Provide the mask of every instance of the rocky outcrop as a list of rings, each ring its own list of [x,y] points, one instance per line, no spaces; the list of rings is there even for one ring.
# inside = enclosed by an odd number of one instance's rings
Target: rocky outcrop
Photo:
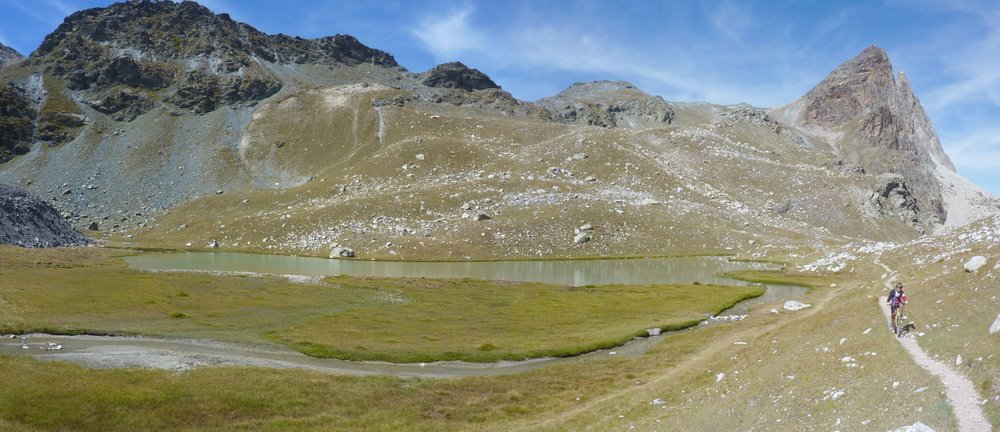
[[[0,69],[1,69],[8,65],[19,61],[23,59],[23,56],[15,50],[0,43]]]
[[[491,79],[488,76],[477,69],[472,69],[459,62],[452,62],[439,65],[424,73],[420,76],[419,81],[426,86],[440,88],[449,88],[469,91],[491,89],[499,89],[500,87]]]
[[[576,83],[566,90],[555,96],[539,100],[538,104],[550,111],[554,118],[565,123],[582,124],[609,128],[620,127],[637,129],[661,127],[670,124],[676,116],[675,111],[660,96],[651,96],[625,81],[599,81],[587,83]]]
[[[382,99],[376,99],[371,102],[376,106],[402,106],[410,104],[446,104],[487,110],[509,116],[517,115],[548,120],[553,120],[550,112],[532,103],[520,101],[502,89],[496,88],[472,91],[444,88],[429,88],[424,91],[417,91]]]
[[[900,73],[898,79],[894,78],[892,66],[885,51],[873,45],[854,58],[840,65],[825,79],[803,97],[785,109],[791,110],[794,124],[805,131],[831,138],[833,146],[846,163],[858,165],[868,172],[896,172],[901,174],[919,210],[916,224],[926,227],[934,227],[947,218],[940,186],[934,172],[938,165],[954,172],[954,167],[942,148],[934,129],[904,75]]]
[[[46,202],[40,200],[17,188],[0,184],[0,244],[10,244],[25,247],[49,247],[82,245],[88,243],[87,238],[78,232],[67,222],[62,218],[57,210]]]
[[[883,173],[876,178],[876,185],[870,193],[864,207],[865,213],[872,217],[897,216],[907,222],[914,225],[918,224],[920,212],[918,203],[909,190],[902,175],[894,173]]]
[[[13,156],[29,152],[29,144],[33,138],[34,128],[34,120],[36,116],[34,107],[26,95],[24,90],[13,85],[0,86],[0,163],[10,160]]]

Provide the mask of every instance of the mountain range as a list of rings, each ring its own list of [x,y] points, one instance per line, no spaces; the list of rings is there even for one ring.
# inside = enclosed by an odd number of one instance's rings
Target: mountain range
[[[77,227],[98,227],[91,234],[112,242],[173,247],[260,251],[326,256],[332,247],[349,247],[365,258],[414,259],[486,259],[532,257],[619,256],[725,252],[750,257],[784,258],[818,253],[824,245],[863,240],[908,240],[997,213],[999,201],[958,175],[904,74],[896,75],[884,49],[873,46],[843,63],[801,98],[779,108],[670,102],[622,81],[579,82],[557,95],[532,102],[517,100],[481,71],[453,61],[419,74],[406,70],[390,55],[345,34],[316,39],[267,34],[192,2],[132,1],[73,13],[26,59],[5,48],[0,54],[0,182],[19,186],[55,205]]]

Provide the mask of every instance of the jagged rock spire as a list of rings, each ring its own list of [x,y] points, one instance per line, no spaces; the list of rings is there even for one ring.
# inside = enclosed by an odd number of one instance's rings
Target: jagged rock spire
[[[907,186],[914,195],[924,224],[928,226],[945,221],[946,216],[940,185],[934,173],[938,166],[954,171],[954,166],[942,149],[935,130],[903,74],[897,81],[893,75],[893,67],[885,50],[876,46],[870,46],[854,58],[842,63],[821,82],[793,105],[797,105],[797,113],[794,119],[796,125],[806,130],[820,131],[834,137],[831,144],[844,160],[864,167],[866,171],[876,174],[888,172],[902,174]]]

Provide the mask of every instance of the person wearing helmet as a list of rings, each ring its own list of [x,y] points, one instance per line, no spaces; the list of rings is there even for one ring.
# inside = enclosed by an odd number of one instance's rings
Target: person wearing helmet
[[[892,324],[892,329],[894,333],[899,334],[899,329],[896,328],[895,321],[896,315],[899,309],[904,305],[908,303],[907,297],[904,291],[903,283],[899,282],[896,282],[895,286],[889,293],[886,302],[890,306],[891,314],[890,321]]]

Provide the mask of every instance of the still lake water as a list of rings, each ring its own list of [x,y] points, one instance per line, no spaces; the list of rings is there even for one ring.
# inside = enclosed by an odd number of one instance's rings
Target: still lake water
[[[125,258],[131,268],[150,271],[248,272],[281,275],[328,276],[339,275],[406,278],[467,278],[471,279],[545,283],[572,286],[620,284],[652,284],[693,283],[729,285],[746,285],[745,282],[723,276],[724,272],[743,270],[758,270],[777,269],[777,265],[768,263],[731,261],[724,257],[689,257],[667,258],[526,261],[440,262],[421,262],[342,260],[308,257],[220,252],[180,252],[176,253],[149,253]],[[801,287],[771,284],[763,296],[742,302],[726,313],[743,313],[754,304],[790,299],[803,295],[807,290]]]
[[[172,271],[253,272],[257,273],[287,275],[326,276],[340,275],[406,278],[468,278],[472,279],[546,283],[573,286],[617,284],[662,284],[699,282],[705,284],[743,285],[744,283],[719,274],[739,270],[760,270],[778,268],[773,264],[730,261],[723,257],[697,257],[632,259],[454,262],[420,262],[341,260],[307,257],[217,252],[182,252],[178,253],[149,253],[125,258],[131,268],[142,270]]]

